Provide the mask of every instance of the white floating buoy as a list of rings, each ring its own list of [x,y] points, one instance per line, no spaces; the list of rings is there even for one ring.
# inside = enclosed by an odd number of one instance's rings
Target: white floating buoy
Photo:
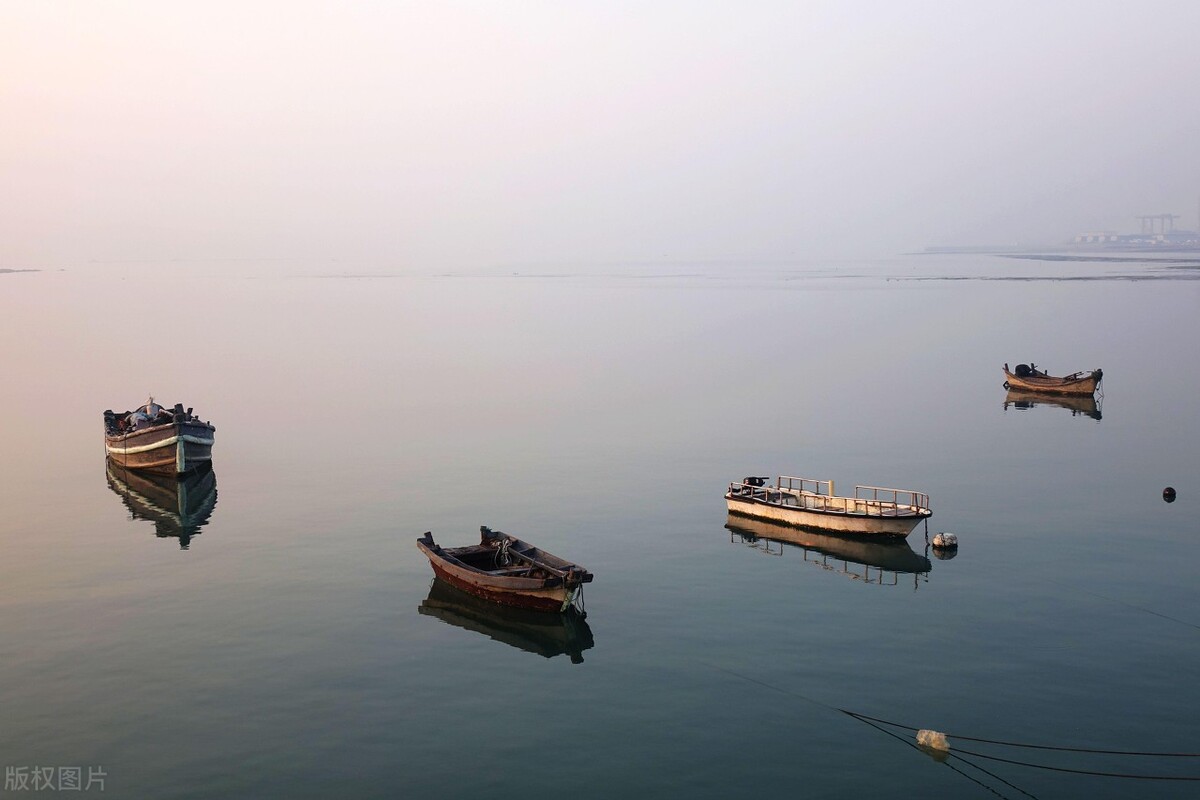
[[[944,752],[949,752],[950,746],[944,733],[931,730],[923,729],[918,731],[916,738],[917,744],[923,748]]]
[[[933,537],[932,546],[935,548],[950,549],[954,549],[958,547],[958,541],[955,534],[946,532],[940,532]]]

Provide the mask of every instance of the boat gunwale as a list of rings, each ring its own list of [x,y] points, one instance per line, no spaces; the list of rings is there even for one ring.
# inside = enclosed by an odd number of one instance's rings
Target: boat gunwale
[[[841,510],[830,508],[821,508],[790,505],[773,501],[727,493],[724,499],[743,502],[804,513],[833,516],[876,520],[903,519],[919,519],[931,517],[933,512],[929,508],[913,506],[902,506],[895,504],[886,504],[896,508],[896,513],[892,514],[874,513]],[[845,499],[854,500],[854,498],[837,497],[836,499]],[[808,495],[816,497],[828,497],[824,495]],[[866,503],[873,503],[876,501],[858,501]]]
[[[137,429],[114,433],[105,432],[106,443],[110,445],[126,442],[131,439],[143,437],[148,434],[161,433],[169,429],[174,429],[178,427],[181,431],[186,426],[193,427],[199,429],[204,429],[211,433],[215,433],[215,426],[210,423],[197,420],[187,420],[177,421],[173,420]],[[173,442],[162,441],[164,446]]]
[[[1021,376],[1012,371],[1006,362],[1003,367],[1006,378],[1005,389],[1014,388],[1043,393],[1086,396],[1095,394],[1103,379],[1103,370],[1099,369],[1080,371],[1064,377],[1057,377],[1033,368],[1032,375]]]
[[[493,531],[493,537],[502,537],[509,542],[509,551],[520,557],[535,558],[526,552],[535,549],[542,561],[553,560],[547,564],[528,563],[527,568],[548,567],[563,571],[564,575],[547,574],[546,578],[502,574],[507,568],[484,570],[462,560],[458,557],[469,552],[482,554],[496,549],[481,544],[447,548],[435,543],[430,532],[417,539],[417,545],[430,559],[440,562],[444,568],[450,568],[465,574],[460,577],[465,580],[470,576],[480,585],[500,591],[520,592],[578,587],[593,580],[593,575],[583,567],[555,556],[510,535]]]
[[[856,485],[854,497],[833,494],[832,482],[788,476],[779,476],[773,486],[767,485],[757,486],[743,482],[731,482],[725,496],[726,501],[742,502],[802,513],[868,520],[911,519],[918,520],[932,516],[928,494],[913,490],[861,485]],[[821,506],[794,505],[771,499],[771,495],[781,498],[785,496],[795,498],[821,498]],[[829,486],[829,494],[794,487],[795,482]],[[878,499],[878,492],[888,492],[898,499],[892,501]],[[842,501],[842,507],[830,507],[829,500]],[[874,497],[860,497],[860,490],[869,490]],[[906,494],[912,503],[901,503],[898,498]],[[847,510],[847,504],[853,504],[853,510]],[[787,489],[782,485],[785,480],[789,482]]]

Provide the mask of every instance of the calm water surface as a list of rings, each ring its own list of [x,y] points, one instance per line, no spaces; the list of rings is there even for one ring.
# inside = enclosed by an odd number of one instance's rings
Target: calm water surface
[[[805,797],[1195,797],[1197,782],[1097,776],[1200,777],[1200,759],[1034,750],[967,741],[964,737],[1096,750],[1200,753],[1200,601],[1196,589],[1200,286],[1194,269],[1135,263],[1053,263],[972,256],[909,257],[874,263],[552,267],[478,274],[404,274],[337,264],[97,264],[0,276],[0,413],[6,419],[0,518],[0,760],[8,768],[103,767],[105,797],[524,797],[528,795],[714,797],[785,793]],[[921,527],[902,549],[863,553],[826,542],[787,544],[726,527],[723,485],[744,475],[783,474],[928,491],[935,511],[928,532],[955,531],[962,545],[952,560],[928,552]],[[414,540],[428,529],[444,544],[470,543],[483,523],[518,535],[592,569],[585,622],[565,625],[490,611],[437,588]],[[215,461],[190,520],[154,519],[155,489],[105,474],[100,412],[143,403],[149,393],[168,405],[180,400],[217,425]],[[1094,413],[1047,403],[1006,403],[1001,364],[1033,361],[1055,373],[1103,367],[1103,398]],[[947,732],[955,755],[943,764],[913,747],[917,727]]]

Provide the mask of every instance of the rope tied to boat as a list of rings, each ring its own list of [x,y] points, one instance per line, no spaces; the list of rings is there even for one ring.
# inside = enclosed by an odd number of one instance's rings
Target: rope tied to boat
[[[580,617],[582,619],[586,618],[587,614],[585,608],[585,604],[583,594],[583,584],[579,583],[575,593],[569,605],[573,607]]]

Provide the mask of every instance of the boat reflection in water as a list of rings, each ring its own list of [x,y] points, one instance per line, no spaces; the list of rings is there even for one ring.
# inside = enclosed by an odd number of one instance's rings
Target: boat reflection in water
[[[119,495],[133,519],[153,521],[158,538],[178,538],[181,549],[188,549],[190,541],[209,520],[217,500],[216,477],[210,462],[202,465],[186,475],[178,476],[127,469],[107,458],[107,482],[112,491]]]
[[[533,610],[503,606],[483,600],[435,578],[427,596],[418,609],[420,614],[434,617],[451,625],[480,633],[510,646],[549,658],[566,654],[573,663],[583,663],[582,652],[593,647],[594,642],[590,627],[579,613],[549,614]]]
[[[1008,389],[1004,403],[1005,411],[1011,406],[1019,410],[1029,410],[1040,405],[1057,407],[1069,410],[1072,416],[1085,416],[1097,420],[1102,419],[1101,406],[1094,395],[1056,395],[1018,389]]]
[[[730,515],[725,527],[730,531],[731,541],[746,544],[770,555],[783,556],[785,544],[801,549],[804,562],[815,564],[823,569],[840,573],[856,580],[883,585],[899,585],[899,574],[913,574],[915,590],[923,577],[926,581],[932,566],[930,559],[914,551],[905,540],[882,540],[821,533]]]

